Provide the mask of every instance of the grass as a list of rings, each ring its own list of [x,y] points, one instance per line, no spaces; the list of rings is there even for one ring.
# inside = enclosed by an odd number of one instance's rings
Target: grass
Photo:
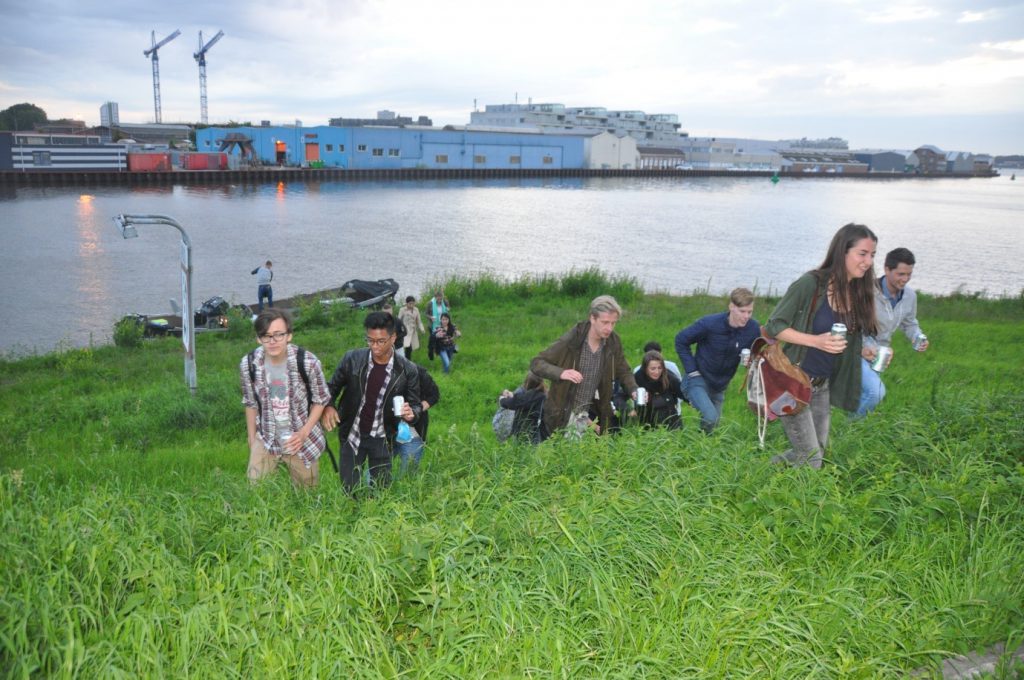
[[[238,387],[238,362],[252,344],[251,338],[198,337],[199,391],[190,399],[184,384],[179,340],[148,341],[138,348],[72,349],[0,363],[0,674],[10,677],[630,677],[878,677],[936,668],[940,659],[1005,641],[1010,650],[1024,642],[1024,368],[1016,354],[1024,339],[1022,301],[921,297],[919,314],[933,347],[919,356],[899,339],[882,407],[865,421],[848,422],[835,412],[829,464],[822,471],[774,469],[766,460],[785,445],[779,426],[772,426],[766,451],[757,450],[753,419],[736,392],[727,397],[723,428],[708,438],[699,433],[692,409],[681,433],[627,431],[617,438],[529,446],[496,444],[488,426],[498,391],[520,382],[531,357],[581,317],[592,294],[613,288],[628,302],[619,329],[631,361],[652,337],[670,349],[675,332],[702,314],[725,309],[721,297],[646,295],[631,282],[589,270],[563,279],[459,279],[444,283],[463,337],[451,376],[431,367],[442,391],[422,469],[375,497],[353,503],[327,471],[315,492],[295,492],[283,473],[252,489],[245,480],[244,424]],[[324,360],[327,371],[362,338],[360,314],[334,314],[302,325],[296,339]],[[759,299],[756,316],[764,319],[773,302]]]

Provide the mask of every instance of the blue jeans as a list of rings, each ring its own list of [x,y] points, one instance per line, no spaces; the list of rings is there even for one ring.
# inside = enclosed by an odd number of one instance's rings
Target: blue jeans
[[[862,418],[875,409],[883,399],[886,393],[886,389],[880,374],[871,369],[870,364],[866,359],[862,358],[861,392],[859,406],[853,417],[855,419]]]
[[[682,385],[682,390],[688,402],[701,413],[700,427],[706,433],[710,433],[717,425],[721,417],[725,394],[724,390],[710,390],[702,376],[692,377],[684,375]]]
[[[451,349],[439,349],[439,355],[441,359],[444,373],[449,373],[454,353]]]
[[[272,308],[273,306],[273,301],[272,286],[269,284],[263,284],[258,286],[258,308],[260,312],[264,310],[263,302],[266,297],[268,306]]]
[[[424,441],[417,436],[408,442],[395,444],[395,451],[401,457],[400,469],[402,473],[407,472],[410,467],[414,468],[417,467],[422,457],[424,449]]]

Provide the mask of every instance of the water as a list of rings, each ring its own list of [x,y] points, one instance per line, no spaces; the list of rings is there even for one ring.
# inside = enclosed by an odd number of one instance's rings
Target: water
[[[802,272],[819,264],[834,230],[850,220],[865,223],[880,235],[878,273],[884,253],[897,246],[909,247],[919,260],[911,285],[929,293],[949,293],[959,289],[991,295],[1018,294],[1022,287],[1024,184],[1005,177],[990,179],[909,180],[787,179],[774,186],[765,178],[436,181],[383,183],[322,183],[208,187],[6,189],[0,196],[0,276],[7,319],[0,331],[0,351],[17,352],[108,341],[114,321],[128,313],[168,313],[171,298],[180,299],[178,231],[164,225],[140,225],[138,239],[123,240],[111,217],[120,213],[167,214],[182,224],[194,242],[194,304],[217,294],[235,302],[256,302],[256,284],[249,271],[268,258],[274,260],[276,298],[337,286],[350,279],[396,278],[402,294],[420,295],[424,286],[448,273],[490,272],[511,277],[524,273],[562,272],[596,265],[609,272],[634,275],[646,289],[685,293],[702,288],[721,293],[739,285],[778,293]]]

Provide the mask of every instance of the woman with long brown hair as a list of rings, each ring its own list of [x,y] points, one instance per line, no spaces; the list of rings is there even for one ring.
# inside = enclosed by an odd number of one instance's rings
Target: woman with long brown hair
[[[677,407],[678,400],[683,398],[680,380],[666,368],[663,355],[654,349],[645,353],[640,367],[635,371],[634,376],[638,387],[643,387],[647,393],[647,403],[636,407],[630,416],[637,416],[641,425],[649,427],[665,426],[669,429],[677,429],[681,427],[681,422]]]
[[[784,352],[793,364],[801,367],[811,380],[812,392],[810,405],[797,414],[779,417],[792,448],[771,460],[795,466],[821,467],[829,435],[831,405],[852,412],[858,408],[860,392],[860,363],[862,336],[876,333],[873,262],[877,247],[877,237],[867,226],[851,223],[840,228],[834,236],[821,266],[804,274],[790,286],[765,325],[767,335],[785,343]],[[832,334],[831,329],[835,323],[846,324],[846,335]]]

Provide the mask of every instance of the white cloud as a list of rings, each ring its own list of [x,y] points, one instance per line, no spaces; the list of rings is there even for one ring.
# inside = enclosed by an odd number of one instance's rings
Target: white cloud
[[[922,5],[895,5],[867,15],[865,20],[871,23],[880,23],[884,24],[921,21],[935,17],[939,14],[936,10],[930,7]]]
[[[978,11],[972,11],[968,10],[962,12],[960,16],[957,20],[957,23],[973,23],[986,20],[992,17],[994,13],[992,10]]]
[[[996,43],[985,42],[981,45],[988,49],[1020,53],[1024,53],[1024,40],[1017,40],[1015,41],[1008,41]]]

